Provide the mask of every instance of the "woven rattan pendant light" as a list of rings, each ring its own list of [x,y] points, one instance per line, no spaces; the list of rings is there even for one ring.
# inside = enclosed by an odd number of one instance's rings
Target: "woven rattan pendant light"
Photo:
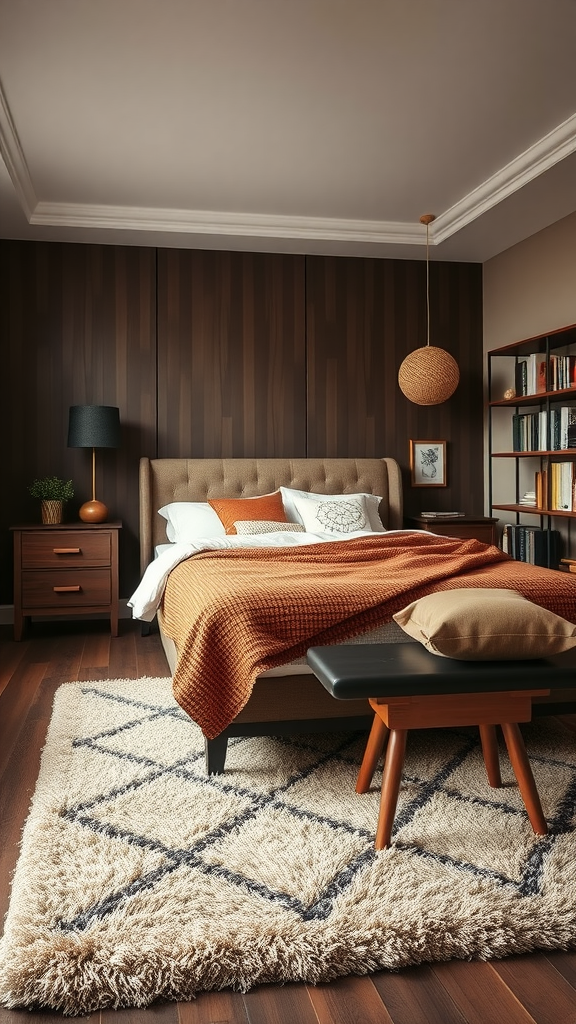
[[[414,404],[427,406],[444,403],[454,393],[459,381],[459,369],[455,359],[444,349],[430,345],[429,259],[429,225],[436,217],[431,214],[424,214],[419,221],[426,226],[426,287],[427,309],[427,345],[413,351],[403,360],[398,373],[398,383],[403,394]]]

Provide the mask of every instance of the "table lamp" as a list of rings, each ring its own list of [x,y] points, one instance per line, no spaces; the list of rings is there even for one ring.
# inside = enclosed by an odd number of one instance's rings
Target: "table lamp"
[[[95,448],[118,448],[120,441],[120,430],[119,411],[118,407],[95,405],[79,405],[70,407],[69,414],[68,447],[92,447],[92,499],[81,506],[79,516],[82,521],[89,523],[99,523],[107,521],[108,509],[102,502],[96,500],[95,487]]]

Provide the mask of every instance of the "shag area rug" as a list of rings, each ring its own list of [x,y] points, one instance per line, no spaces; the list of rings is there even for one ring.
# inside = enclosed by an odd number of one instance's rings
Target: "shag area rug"
[[[353,791],[366,736],[317,734],[293,739],[243,738],[231,741],[224,775],[206,777],[202,734],[173,700],[167,678],[65,684],[57,692],[37,786],[23,838],[0,955],[0,999],[9,1007],[44,1006],[75,1015],[106,1007],[145,1006],[157,997],[186,1000],[199,991],[230,986],[242,990],[262,982],[327,981],[338,976],[449,958],[491,958],[534,949],[567,948],[576,944],[576,844],[575,840],[576,742],[557,722],[541,720],[524,728],[530,759],[550,829],[548,837],[534,836],[504,753],[502,760],[504,788],[492,791],[487,782],[475,729],[411,732],[391,849],[377,853],[373,847],[379,801],[379,777],[368,795]]]

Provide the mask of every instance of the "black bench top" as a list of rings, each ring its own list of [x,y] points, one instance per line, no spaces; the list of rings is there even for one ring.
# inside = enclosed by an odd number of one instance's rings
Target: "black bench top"
[[[484,692],[546,688],[572,687],[576,685],[576,648],[547,658],[515,661],[466,661],[447,658],[432,654],[418,642],[394,644],[348,644],[314,647],[307,651],[307,660],[313,672],[324,686],[335,698],[348,699],[367,697]]]

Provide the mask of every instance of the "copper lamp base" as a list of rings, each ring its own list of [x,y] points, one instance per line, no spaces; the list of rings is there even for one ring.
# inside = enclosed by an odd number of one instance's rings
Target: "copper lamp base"
[[[106,522],[108,515],[108,508],[100,501],[94,499],[83,504],[79,510],[79,517],[83,522],[92,523],[97,523]]]

